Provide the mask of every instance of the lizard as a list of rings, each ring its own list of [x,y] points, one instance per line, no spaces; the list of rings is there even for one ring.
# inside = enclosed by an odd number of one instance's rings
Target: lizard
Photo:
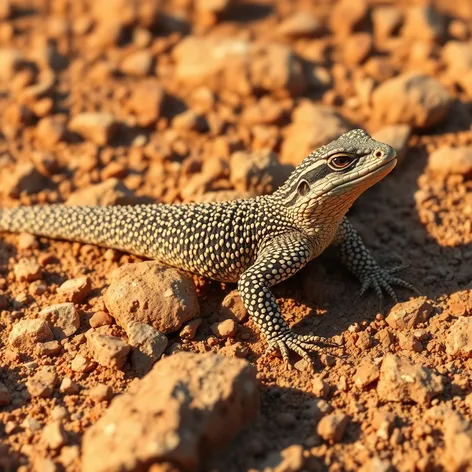
[[[22,206],[0,210],[0,231],[25,232],[46,237],[92,244],[119,250],[159,261],[168,265],[222,282],[236,282],[242,300],[250,316],[265,337],[268,345],[266,354],[278,349],[287,364],[291,350],[306,360],[311,360],[309,353],[322,350],[319,344],[327,340],[314,334],[298,334],[290,328],[284,319],[271,287],[290,277],[332,245],[338,247],[341,261],[361,282],[360,297],[371,287],[382,301],[384,291],[398,302],[393,286],[401,286],[418,292],[414,286],[394,275],[401,267],[384,269],[379,266],[346,216],[350,207],[363,192],[386,176],[396,165],[396,153],[390,145],[376,141],[361,128],[343,134],[331,142],[313,151],[294,169],[285,182],[273,194],[222,202],[171,204],[153,204],[130,206],[68,206],[63,204]]]

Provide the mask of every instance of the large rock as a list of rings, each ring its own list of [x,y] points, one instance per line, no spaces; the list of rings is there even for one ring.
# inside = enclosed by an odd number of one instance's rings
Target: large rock
[[[472,318],[463,317],[456,320],[450,329],[446,339],[446,352],[450,355],[456,357],[470,357],[472,354]]]
[[[420,73],[408,72],[391,79],[378,86],[373,93],[373,101],[374,115],[378,121],[387,124],[407,124],[413,127],[422,129],[431,127],[441,122],[448,112],[453,99],[442,84],[432,77]]]
[[[377,392],[380,399],[386,401],[415,402],[419,404],[429,404],[431,399],[443,392],[443,384],[442,377],[433,373],[430,369],[416,365],[407,359],[391,354],[387,354],[383,360],[380,372],[380,378],[377,387]]]
[[[347,131],[351,128],[347,121],[334,109],[330,107],[313,103],[308,101],[304,101],[293,111],[292,124],[286,129],[286,136],[283,143],[281,151],[281,162],[291,164],[295,166],[299,164],[307,155],[320,146],[326,144]]]
[[[151,325],[158,331],[168,333],[176,331],[186,322],[199,316],[199,306],[194,284],[190,277],[177,270],[153,261],[125,265],[113,272],[110,286],[104,296],[104,300],[109,312],[115,319],[117,323],[127,331],[130,322],[135,321]]]
[[[122,395],[115,399],[103,417],[86,431],[83,443],[82,471],[107,472],[118,470],[122,472],[144,470],[152,463],[169,462],[180,471],[198,470],[202,460],[223,449],[240,430],[255,419],[259,410],[259,395],[255,368],[243,360],[231,359],[208,353],[202,355],[181,352],[160,361],[137,385],[134,391]]]

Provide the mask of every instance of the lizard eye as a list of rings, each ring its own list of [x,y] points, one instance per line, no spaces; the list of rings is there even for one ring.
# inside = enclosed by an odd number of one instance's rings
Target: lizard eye
[[[307,181],[305,180],[303,180],[299,183],[298,188],[298,192],[300,196],[306,196],[308,193],[310,189],[310,187]]]
[[[346,155],[336,155],[332,157],[328,160],[328,164],[331,169],[336,170],[341,170],[347,167],[353,162],[354,158],[350,156]]]

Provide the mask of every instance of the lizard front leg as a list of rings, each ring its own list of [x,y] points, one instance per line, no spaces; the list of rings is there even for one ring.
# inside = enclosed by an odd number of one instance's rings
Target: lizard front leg
[[[302,234],[295,233],[274,239],[258,256],[254,264],[241,275],[238,285],[240,295],[251,317],[265,336],[269,344],[268,352],[279,348],[285,362],[288,362],[288,351],[292,350],[311,363],[308,351],[316,351],[321,349],[313,344],[325,340],[318,336],[297,334],[290,329],[283,318],[278,304],[270,289],[274,285],[290,277],[303,267],[309,261],[310,249]]]
[[[397,272],[405,268],[407,266],[400,266],[390,269],[384,269],[379,266],[374,258],[366,247],[357,231],[353,228],[348,219],[344,217],[339,227],[332,244],[339,246],[341,259],[347,268],[360,280],[361,284],[360,296],[364,295],[369,288],[373,288],[382,303],[383,297],[383,290],[389,294],[396,303],[398,302],[397,296],[392,287],[394,285],[405,287],[419,294],[418,290],[411,284],[393,275]]]

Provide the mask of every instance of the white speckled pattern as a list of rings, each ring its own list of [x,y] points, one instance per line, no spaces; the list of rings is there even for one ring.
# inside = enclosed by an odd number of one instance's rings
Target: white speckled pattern
[[[353,130],[313,152],[297,167],[283,186],[272,195],[250,199],[219,203],[176,205],[150,205],[103,207],[72,207],[61,205],[22,207],[0,211],[0,230],[17,232],[24,231],[53,238],[91,243],[121,250],[151,258],[176,267],[220,281],[237,282],[240,293],[250,315],[269,341],[269,350],[279,348],[284,358],[288,361],[288,350],[293,350],[308,360],[308,351],[320,349],[316,344],[322,338],[312,335],[299,335],[292,331],[285,322],[270,287],[290,277],[331,244],[339,245],[342,259],[362,283],[362,294],[371,286],[381,298],[383,289],[396,299],[392,284],[413,288],[410,284],[391,275],[393,271],[382,270],[364,246],[359,236],[344,216],[354,201],[362,192],[385,176],[396,165],[395,152],[387,145],[373,140],[362,130]]]

